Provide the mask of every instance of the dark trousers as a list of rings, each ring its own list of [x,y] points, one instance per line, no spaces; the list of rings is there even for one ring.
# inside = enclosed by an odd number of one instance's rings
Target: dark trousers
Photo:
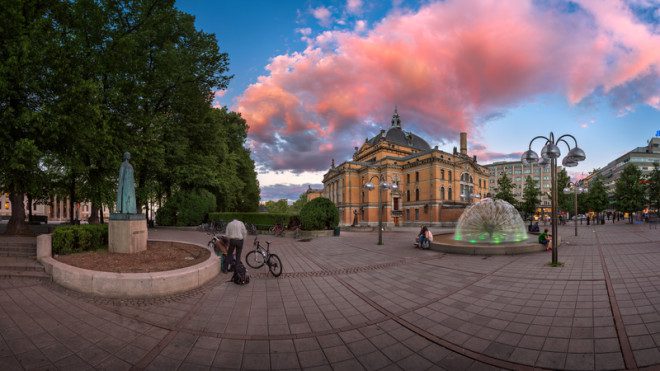
[[[241,256],[243,245],[243,239],[230,239],[229,242],[228,257],[229,263],[233,266],[235,265],[237,261],[241,261]],[[236,252],[236,256],[234,258],[234,252]]]

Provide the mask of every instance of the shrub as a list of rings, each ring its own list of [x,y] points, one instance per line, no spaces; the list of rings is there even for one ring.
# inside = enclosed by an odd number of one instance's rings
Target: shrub
[[[156,217],[157,224],[162,225],[189,226],[201,224],[206,214],[215,210],[216,200],[215,195],[204,189],[197,189],[199,190],[187,191],[182,190],[176,193],[166,201],[166,202],[158,211]]]
[[[72,253],[95,250],[107,246],[108,242],[108,226],[104,224],[102,225],[83,225],[63,226],[57,227],[53,233],[52,248],[54,254],[65,255]]]
[[[247,223],[253,224],[257,229],[264,230],[268,230],[270,226],[274,225],[278,223],[286,227],[292,222],[290,221],[297,219],[298,216],[294,214],[272,213],[240,212],[217,212],[215,213],[210,213],[208,218],[212,221],[223,221],[228,222],[234,219]]]
[[[302,224],[302,229],[307,230],[332,229],[338,225],[339,221],[339,216],[338,211],[333,202],[326,198],[318,197],[308,202],[300,211],[300,220]]]

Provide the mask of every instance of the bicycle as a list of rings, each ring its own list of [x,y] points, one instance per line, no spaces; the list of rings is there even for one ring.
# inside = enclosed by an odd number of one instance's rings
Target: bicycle
[[[252,245],[256,248],[249,252],[245,257],[247,264],[251,267],[255,269],[261,268],[265,264],[267,264],[270,272],[274,277],[279,277],[282,272],[282,264],[280,258],[275,254],[270,252],[270,241],[266,241],[267,246],[265,250],[256,237]]]
[[[269,233],[279,237],[284,237],[285,229],[278,223],[269,228]]]

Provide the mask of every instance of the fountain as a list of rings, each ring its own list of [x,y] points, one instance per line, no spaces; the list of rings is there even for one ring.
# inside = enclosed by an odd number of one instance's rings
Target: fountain
[[[482,255],[493,255],[516,254],[530,252],[543,251],[545,247],[538,243],[535,236],[528,237],[525,225],[517,210],[508,202],[497,199],[486,198],[477,203],[467,207],[459,219],[454,234],[436,235],[430,249],[451,253]]]
[[[479,202],[468,207],[459,218],[454,236],[454,240],[459,241],[467,241],[470,243],[487,243],[498,244],[508,242],[519,242],[524,241],[528,238],[525,225],[517,210],[509,203],[503,200],[495,200],[490,198],[486,198]]]

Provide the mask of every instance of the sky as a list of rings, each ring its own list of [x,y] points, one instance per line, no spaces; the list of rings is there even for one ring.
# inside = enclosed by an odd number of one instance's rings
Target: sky
[[[578,178],[645,143],[660,129],[660,0],[592,0],[566,1],[555,0],[477,1],[338,0],[334,1],[296,0],[183,0],[175,2],[178,9],[194,15],[197,28],[215,34],[221,51],[228,52],[232,77],[228,90],[216,91],[214,104],[240,112],[249,125],[248,144],[257,167],[262,201],[284,198],[294,200],[310,186],[321,189],[323,174],[329,169],[332,159],[338,164],[351,158],[355,147],[387,128],[396,105],[404,128],[425,138],[430,144],[450,153],[458,144],[459,132],[468,132],[468,152],[481,164],[518,159],[536,135],[573,135],[588,157],[568,173]],[[536,141],[531,147],[539,153],[543,143]]]

